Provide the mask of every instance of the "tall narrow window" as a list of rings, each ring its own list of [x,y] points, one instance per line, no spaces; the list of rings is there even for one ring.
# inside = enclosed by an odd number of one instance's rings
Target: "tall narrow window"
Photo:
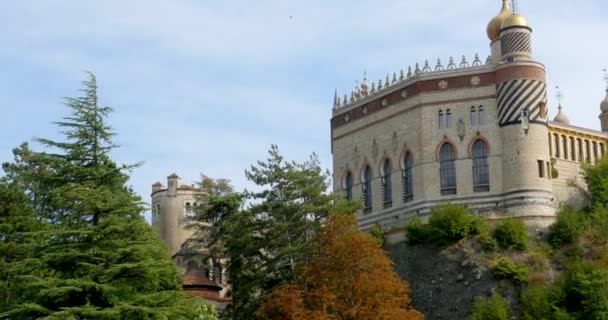
[[[391,168],[391,164],[389,159],[385,159],[382,170],[382,178],[383,204],[383,208],[390,208],[392,205],[392,191]]]
[[[474,105],[473,107],[471,107],[470,115],[470,119],[471,127],[473,127],[477,125],[478,124],[476,108]]]
[[[449,143],[445,143],[441,146],[439,158],[440,162],[440,173],[441,195],[447,195],[456,194],[457,192],[456,180],[455,159],[455,154],[453,146]]]
[[[353,187],[353,177],[350,171],[346,174],[344,182],[344,187],[346,199],[350,201],[351,200],[353,199],[353,193],[352,195]]]
[[[592,142],[593,156],[594,162],[597,162],[598,161],[598,157],[597,142]]]
[[[605,147],[603,143],[601,143],[599,144],[600,152],[600,158],[603,158],[605,154]]]
[[[585,140],[585,162],[590,163],[591,155],[590,144],[588,140]]]
[[[563,145],[562,152],[562,157],[565,159],[569,158],[568,157],[567,148],[568,150],[568,144],[567,137],[565,136],[561,136],[562,144]]]
[[[544,161],[542,160],[537,160],[538,166],[538,170],[539,178],[544,178]]]
[[[413,200],[413,179],[412,172],[413,162],[412,155],[408,152],[404,155],[403,164],[402,176],[403,190],[403,202],[406,203]]]
[[[560,146],[559,135],[555,134],[554,134],[554,156],[555,158],[559,158],[560,156]]]
[[[364,212],[371,212],[372,208],[372,174],[370,166],[366,166],[364,170],[363,175],[362,192],[364,200]]]
[[[576,146],[574,137],[571,137],[569,138],[570,142],[570,148],[569,153],[570,151],[570,160],[575,161],[576,159]]]
[[[441,110],[439,110],[438,115],[438,125],[439,129],[442,129],[444,127],[443,122],[444,122],[444,118],[443,111]]]
[[[447,128],[451,128],[452,126],[452,114],[450,109],[447,109],[446,112],[446,123],[445,127]]]
[[[475,141],[472,147],[473,175],[473,182],[474,192],[484,192],[489,191],[489,174],[487,154],[487,145],[483,140],[479,139]]]
[[[584,161],[583,156],[583,143],[581,139],[579,138],[577,139],[578,145],[578,161]]]
[[[479,125],[483,125],[485,122],[485,113],[484,108],[483,106],[479,106],[478,111],[478,121]]]

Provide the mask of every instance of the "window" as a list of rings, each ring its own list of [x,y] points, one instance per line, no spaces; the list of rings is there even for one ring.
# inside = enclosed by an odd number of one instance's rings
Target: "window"
[[[392,205],[392,191],[391,168],[391,164],[389,159],[385,159],[382,170],[382,181],[383,199],[383,204],[384,208],[390,208]]]
[[[578,145],[578,161],[583,161],[583,143],[581,139],[579,138],[577,139]]]
[[[472,106],[474,107],[471,107],[470,116],[470,122],[472,127],[476,126],[478,122],[477,120],[477,116],[476,107]]]
[[[444,143],[441,148],[439,157],[440,163],[440,173],[441,195],[449,195],[457,193],[456,181],[455,160],[455,156],[454,147],[449,143]]]
[[[538,165],[539,178],[544,178],[544,162],[543,160],[539,160],[537,161]]]
[[[555,158],[559,158],[560,156],[560,146],[559,135],[555,134],[554,135],[554,156]]]
[[[353,187],[353,178],[351,173],[349,170],[346,175],[344,181],[344,188],[346,199],[350,201],[353,199],[352,189]]]
[[[479,125],[483,125],[485,122],[485,115],[484,108],[483,106],[479,106],[478,111],[478,121]]]
[[[552,178],[551,167],[550,162],[546,162],[546,171],[547,179],[551,179]]]
[[[439,129],[443,129],[443,123],[444,119],[443,112],[442,110],[439,110],[438,115],[438,125]]]
[[[567,153],[568,145],[567,137],[566,136],[562,136],[561,139],[562,139],[562,143],[563,147],[562,150],[562,157],[565,159],[569,158],[568,157]]]
[[[594,162],[597,162],[598,160],[598,155],[597,144],[596,142],[592,142],[592,146],[593,152]]]
[[[599,144],[600,152],[600,157],[603,158],[605,153],[605,147],[603,143],[601,143]]]
[[[452,114],[450,109],[449,109],[447,110],[446,111],[446,122],[445,127],[447,128],[451,128],[452,126]]]
[[[362,194],[363,194],[364,206],[364,212],[371,212],[372,208],[372,174],[370,166],[366,166],[363,173]]]
[[[591,154],[590,145],[588,140],[585,140],[585,148],[586,154],[585,152],[586,157],[585,160],[588,164],[589,163],[591,158]]]
[[[403,202],[406,203],[413,200],[413,180],[412,171],[413,161],[411,153],[407,152],[404,157],[403,162],[402,178],[403,188]]]
[[[472,147],[473,174],[473,182],[474,192],[484,192],[489,191],[489,175],[487,155],[487,144],[483,140],[479,139],[475,141]]]
[[[572,137],[568,138],[570,139],[570,160],[574,161],[576,160],[576,156],[575,149],[576,149],[575,144],[575,139]]]

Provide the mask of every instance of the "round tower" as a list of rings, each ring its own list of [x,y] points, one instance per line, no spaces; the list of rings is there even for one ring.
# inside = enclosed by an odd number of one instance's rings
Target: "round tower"
[[[501,57],[496,69],[498,119],[502,141],[502,160],[504,200],[503,206],[510,215],[530,219],[532,223],[546,225],[553,220],[555,212],[553,205],[553,191],[551,177],[550,152],[548,143],[547,102],[547,89],[544,65],[532,59],[532,43],[531,38],[532,30],[523,16],[513,13],[502,21],[500,29]]]
[[[599,117],[601,122],[601,128],[603,132],[608,132],[608,73],[607,71],[604,78],[607,83],[606,91],[606,95],[604,99],[600,104],[600,110],[601,112]]]
[[[167,177],[167,187],[158,182],[152,185],[152,227],[156,230],[158,235],[167,245],[169,249],[169,253],[172,257],[179,251],[183,243],[192,236],[192,231],[186,229],[186,217],[193,209],[196,204],[197,196],[201,191],[191,186],[183,185],[180,178],[175,173]]]

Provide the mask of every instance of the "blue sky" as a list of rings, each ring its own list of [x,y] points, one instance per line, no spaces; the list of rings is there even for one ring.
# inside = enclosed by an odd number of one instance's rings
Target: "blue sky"
[[[485,34],[486,23],[499,11],[501,0],[377,0],[345,1],[299,0],[215,1],[193,0],[110,0],[98,1],[60,0],[0,1],[0,35],[3,45],[0,53],[0,162],[12,160],[11,149],[34,137],[58,138],[58,131],[51,122],[59,120],[65,113],[61,98],[76,95],[87,69],[98,76],[101,102],[116,109],[109,121],[117,133],[116,142],[123,147],[113,153],[118,162],[146,162],[133,173],[131,183],[144,199],[149,199],[150,185],[175,171],[189,184],[202,172],[210,176],[230,178],[238,190],[250,186],[244,179],[244,170],[256,161],[265,158],[270,143],[278,144],[287,159],[304,160],[312,152],[319,154],[324,166],[331,167],[329,128],[334,88],[342,94],[350,92],[365,70],[373,81],[413,64],[465,55],[471,59],[476,52],[485,59],[489,52],[489,42]],[[608,44],[606,40],[608,3],[604,0],[567,1],[519,0],[519,8],[534,29],[533,45],[536,59],[546,64],[550,88],[561,85],[565,110],[574,125],[599,129],[599,104],[605,95],[602,69],[608,66]],[[557,112],[553,89],[550,103],[552,116]]]

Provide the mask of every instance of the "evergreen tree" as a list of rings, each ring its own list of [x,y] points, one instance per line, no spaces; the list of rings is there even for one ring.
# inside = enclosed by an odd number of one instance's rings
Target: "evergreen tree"
[[[15,151],[15,162],[3,166],[7,174],[7,180],[24,188],[40,219],[49,222],[50,232],[33,246],[29,257],[13,263],[14,276],[12,292],[18,297],[6,314],[12,319],[191,319],[210,315],[207,307],[184,296],[175,266],[168,256],[166,248],[142,218],[143,208],[141,199],[127,186],[128,176],[126,172],[135,166],[118,166],[108,155],[115,146],[111,140],[113,133],[105,121],[112,109],[98,105],[96,80],[91,73],[88,81],[84,81],[83,97],[65,99],[71,114],[56,124],[63,130],[66,141],[59,142],[47,139],[37,139],[49,152],[34,152],[25,144]]]

